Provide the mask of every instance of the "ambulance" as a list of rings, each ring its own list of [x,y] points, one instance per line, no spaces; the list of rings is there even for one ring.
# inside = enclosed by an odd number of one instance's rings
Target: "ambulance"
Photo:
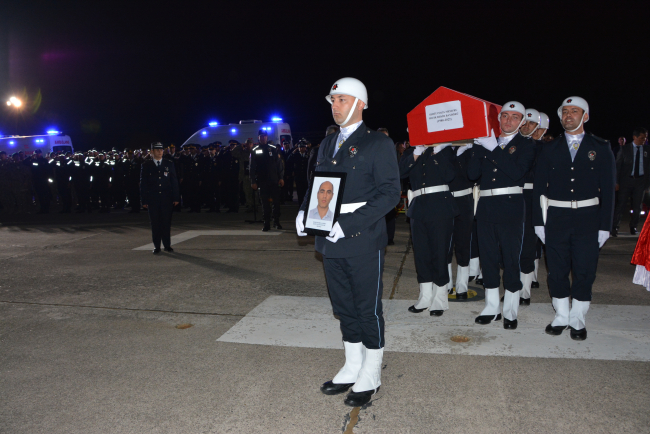
[[[283,122],[281,118],[274,117],[271,122],[264,122],[260,120],[242,120],[238,123],[231,123],[227,125],[220,125],[216,122],[210,122],[208,126],[200,129],[185,141],[184,145],[191,144],[205,146],[216,141],[220,141],[223,145],[227,145],[230,140],[235,140],[242,144],[248,139],[252,139],[256,144],[258,141],[258,132],[261,130],[267,132],[269,142],[276,145],[283,144],[292,144],[291,130],[289,124]]]
[[[9,155],[21,151],[30,156],[34,151],[38,149],[42,150],[44,154],[54,152],[74,152],[71,139],[70,137],[59,132],[50,131],[47,135],[23,136],[6,136],[0,137],[0,151],[4,151]]]

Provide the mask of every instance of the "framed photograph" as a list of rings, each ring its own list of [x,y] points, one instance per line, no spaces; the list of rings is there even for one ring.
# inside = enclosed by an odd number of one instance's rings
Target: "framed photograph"
[[[339,217],[346,177],[346,173],[332,172],[315,172],[312,179],[309,195],[308,208],[305,214],[305,232],[311,235],[328,236],[333,226]]]

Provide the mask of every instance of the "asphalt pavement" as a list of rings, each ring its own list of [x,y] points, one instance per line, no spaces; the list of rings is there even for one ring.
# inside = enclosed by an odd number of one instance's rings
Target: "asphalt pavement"
[[[470,284],[478,296],[467,302],[452,302],[443,317],[405,315],[404,308],[417,298],[418,291],[408,226],[403,215],[398,217],[395,245],[387,247],[384,274],[387,338],[381,389],[369,406],[354,410],[343,404],[344,396],[325,396],[318,388],[335,374],[344,362],[336,321],[327,307],[327,290],[320,256],[314,252],[313,237],[297,238],[294,227],[297,205],[282,206],[282,230],[263,235],[260,223],[248,223],[253,214],[175,213],[173,218],[174,254],[152,255],[147,246],[151,241],[147,214],[110,213],[11,217],[0,215],[0,258],[3,272],[0,281],[0,433],[412,433],[650,433],[650,375],[649,291],[631,283],[635,268],[629,263],[637,237],[623,236],[609,240],[601,252],[592,308],[587,317],[588,341],[580,342],[548,336],[542,331],[551,312],[543,262],[539,275],[540,289],[532,289],[532,306],[521,309],[520,329],[508,335],[499,322],[483,327],[473,324],[474,314],[482,309],[481,286]],[[457,336],[468,338],[467,342],[450,341]]]

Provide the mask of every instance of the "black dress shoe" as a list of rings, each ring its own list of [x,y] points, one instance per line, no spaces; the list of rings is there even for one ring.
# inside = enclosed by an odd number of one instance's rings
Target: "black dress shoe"
[[[434,310],[430,311],[430,316],[442,316],[444,312],[443,310]]]
[[[349,393],[344,402],[344,404],[353,407],[360,407],[368,403],[376,392],[381,388],[379,386],[376,390],[372,390],[361,392],[355,392],[353,391]]]
[[[497,314],[496,316],[494,315],[484,315],[476,317],[475,322],[479,324],[484,324],[482,325],[490,324],[494,319],[494,321],[498,321],[502,318],[501,314]]]
[[[636,228],[630,228],[630,234],[633,235],[637,235],[637,233],[638,233]]]
[[[395,242],[392,240],[388,240],[388,244],[386,245],[395,245]]]
[[[153,254],[160,254],[161,250],[160,248],[156,248],[153,250]]]
[[[456,295],[456,299],[458,300],[463,299],[467,299],[468,297],[468,293],[466,292],[462,293],[457,293]]]
[[[618,233],[616,230],[614,230],[610,232],[610,236],[613,237],[617,237]]]
[[[570,327],[570,337],[574,340],[578,340],[583,341],[581,340],[586,340],[587,336],[587,332],[586,328],[581,329],[577,330],[572,327]]]
[[[477,276],[469,276],[468,282],[470,282],[474,280]]]
[[[265,224],[262,230],[263,231],[265,232],[270,231],[270,225]]]
[[[481,278],[477,278],[475,281],[476,284],[479,285],[483,285],[483,279]]]
[[[172,253],[174,252],[174,249],[170,247],[165,247],[164,250],[165,252]]]
[[[531,288],[539,288],[539,282],[537,281],[533,281],[531,284]]]
[[[408,311],[414,313],[418,313],[422,312],[427,309],[426,308],[418,309],[413,305],[408,308]]]
[[[500,301],[503,302],[504,301],[505,295],[501,297]]]
[[[566,326],[552,326],[552,324],[550,324],[546,326],[545,332],[550,335],[557,336],[561,335],[562,331],[563,331],[568,327]]]
[[[334,395],[342,393],[347,391],[355,383],[336,384],[331,381],[323,383],[320,388],[321,392],[327,395]]]
[[[505,318],[504,319],[504,329],[509,329],[513,330],[517,328],[518,323],[517,319],[513,320],[512,321]]]
[[[520,296],[520,300],[519,304],[522,305],[530,305],[530,298],[521,298]]]
[[[282,227],[279,222],[275,222],[273,226],[276,229],[281,230],[282,228]]]

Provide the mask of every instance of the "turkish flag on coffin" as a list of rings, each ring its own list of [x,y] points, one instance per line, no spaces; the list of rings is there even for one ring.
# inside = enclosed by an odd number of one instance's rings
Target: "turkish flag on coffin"
[[[434,145],[451,142],[468,143],[477,138],[489,136],[492,129],[497,137],[501,134],[498,117],[502,106],[444,87],[440,87],[411,111],[407,116],[410,140],[411,146],[424,145]]]

